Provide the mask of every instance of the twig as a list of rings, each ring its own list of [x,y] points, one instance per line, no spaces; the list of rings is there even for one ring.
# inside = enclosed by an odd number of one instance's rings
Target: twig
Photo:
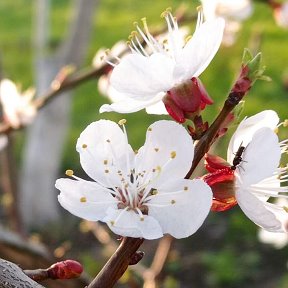
[[[174,238],[170,235],[166,235],[166,236],[161,239],[160,239],[154,258],[150,268],[145,271],[143,276],[144,280],[144,284],[143,287],[146,288],[156,288],[156,280],[163,268],[169,253]]]

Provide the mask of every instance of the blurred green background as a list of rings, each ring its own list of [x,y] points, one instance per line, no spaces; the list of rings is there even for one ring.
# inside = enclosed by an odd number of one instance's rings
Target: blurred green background
[[[244,216],[238,207],[227,212],[210,215],[203,228],[197,233],[188,239],[176,242],[164,272],[163,287],[278,287],[283,288],[288,287],[288,277],[286,265],[288,258],[288,248],[276,250],[257,241],[257,227]],[[263,54],[263,62],[267,67],[266,74],[272,78],[271,82],[258,81],[247,96],[243,115],[251,115],[266,109],[277,110],[281,119],[287,118],[288,104],[288,31],[277,26],[272,16],[272,11],[266,4],[255,2],[253,16],[244,22],[235,44],[230,47],[222,47],[201,77],[210,95],[216,103],[205,111],[205,118],[210,121],[215,117],[239,71],[244,47],[255,48],[255,41],[260,39],[259,49]],[[33,53],[32,40],[34,31],[33,22],[35,1],[21,0],[6,1],[2,0],[0,4],[0,61],[3,74],[25,88],[33,85]],[[133,23],[146,16],[151,27],[165,24],[159,15],[170,5],[174,10],[182,3],[192,10],[200,4],[196,1],[142,0],[103,0],[100,4],[94,18],[92,37],[84,66],[90,66],[94,55],[100,47],[112,47],[117,40],[125,39],[134,28]],[[91,122],[101,118],[120,120],[123,116],[114,113],[99,115],[98,110],[101,105],[109,101],[97,92],[97,80],[95,79],[75,88],[70,130],[63,156],[63,171],[70,167],[76,171],[81,169],[75,147],[76,141],[81,131]],[[52,0],[51,23],[50,52],[54,51],[61,43],[71,16],[71,0]],[[147,115],[143,111],[129,115],[125,115],[130,142],[134,148],[141,146],[144,140],[147,126],[154,121],[166,117]],[[101,267],[101,261],[95,266],[96,261],[83,246],[83,253],[79,255],[89,271],[94,272]],[[225,137],[217,151],[224,157],[229,137]],[[154,255],[152,250],[144,260],[149,262],[149,256]],[[196,23],[189,23],[192,32]],[[24,143],[21,134],[19,142]],[[287,130],[283,134],[287,139]]]

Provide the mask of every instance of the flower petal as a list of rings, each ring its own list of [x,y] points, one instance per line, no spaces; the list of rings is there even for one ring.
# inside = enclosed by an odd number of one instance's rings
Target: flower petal
[[[58,195],[58,200],[62,207],[69,211],[71,213],[79,217],[87,220],[94,221],[102,220],[106,214],[106,210],[110,207],[117,207],[117,202],[116,198],[111,195],[108,190],[93,182],[82,180],[73,180],[65,178],[61,178],[56,181],[55,187],[62,192]]]
[[[76,149],[80,155],[80,162],[83,168],[88,175],[102,186],[108,187],[117,186],[119,187],[121,178],[119,175],[118,171],[121,171],[123,175],[127,175],[127,173],[130,169],[131,163],[134,159],[134,153],[131,147],[127,142],[126,137],[120,127],[114,122],[107,120],[101,120],[92,123],[82,132],[77,142]]]
[[[146,135],[146,140],[144,146],[140,148],[138,154],[136,155],[135,162],[136,174],[139,172],[145,171],[150,179],[154,179],[153,185],[156,186],[156,182],[159,183],[167,181],[167,179],[176,179],[185,177],[191,166],[194,154],[194,148],[192,139],[184,127],[179,124],[172,121],[163,120],[153,123],[148,129]]]
[[[178,79],[180,76],[183,79],[190,79],[193,77],[198,77],[207,67],[215,55],[218,50],[222,40],[225,23],[222,18],[218,18],[213,20],[204,22],[195,32],[192,37],[188,42],[183,49],[181,57],[179,57],[179,61],[177,61],[175,70],[174,71],[174,78]]]
[[[167,56],[160,53],[155,53],[148,57],[136,53],[130,54],[124,57],[121,61],[113,70],[111,76],[111,85],[120,92],[132,94],[134,99],[140,98],[146,101],[151,99],[151,95],[154,95],[160,92],[167,91],[173,86],[172,79],[172,73],[174,66],[173,60]]]
[[[236,152],[240,146],[246,146],[251,140],[255,132],[263,127],[267,127],[273,130],[276,128],[279,121],[279,118],[276,112],[271,110],[265,110],[241,121],[237,129],[231,139],[229,145],[227,154],[227,158],[228,162],[232,164]]]
[[[161,101],[160,101],[156,103],[146,107],[146,112],[149,114],[164,115],[162,114],[167,115],[168,113],[163,102]]]
[[[277,168],[279,164],[281,156],[281,149],[278,142],[278,138],[276,134],[269,128],[262,128],[255,133],[251,141],[244,151],[242,155],[242,161],[235,170],[237,175],[241,176],[242,185],[248,185],[255,184],[264,179],[273,175]]]
[[[162,230],[158,222],[152,217],[143,214],[144,220],[137,214],[132,210],[129,211],[116,209],[109,209],[106,216],[103,221],[106,222],[110,229],[116,234],[127,237],[140,238],[151,239],[155,239],[159,238],[163,236]]]
[[[240,207],[248,218],[256,224],[261,227],[268,231],[275,232],[288,232],[284,225],[287,223],[288,217],[287,211],[285,212],[284,208],[280,207],[268,202],[263,202],[249,192],[249,188],[244,188],[246,189],[240,188],[242,189],[236,189],[236,195],[237,201]],[[286,222],[280,220],[283,219],[283,215],[285,216]]]
[[[162,227],[163,233],[167,233],[177,238],[183,238],[191,235],[196,232],[203,223],[209,213],[212,203],[212,193],[210,188],[203,180],[195,180],[179,179],[179,180],[167,183],[165,183],[157,188],[158,194],[153,197],[147,205],[152,204],[148,206],[149,210],[148,215],[150,215],[158,221]]]
[[[101,106],[99,112],[101,113],[114,111],[120,113],[129,113],[136,112],[147,107],[149,107],[160,102],[165,94],[161,92],[156,95],[151,96],[151,99],[146,101],[138,100],[132,99],[134,98],[128,97],[131,95],[126,95],[125,99],[118,102],[113,103],[109,105],[110,104],[105,104]]]

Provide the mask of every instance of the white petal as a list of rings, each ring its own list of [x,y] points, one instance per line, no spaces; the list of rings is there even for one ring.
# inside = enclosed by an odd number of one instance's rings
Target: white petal
[[[80,163],[85,171],[92,179],[106,187],[119,186],[120,178],[118,171],[121,171],[123,175],[126,175],[128,170],[130,170],[129,166],[131,165],[130,161],[133,162],[134,153],[131,147],[127,142],[127,140],[121,128],[114,122],[107,120],[101,120],[92,123],[82,132],[77,142],[76,149],[80,155]]]
[[[87,220],[94,221],[102,220],[106,214],[106,210],[110,207],[116,207],[117,203],[116,199],[106,190],[96,183],[88,181],[80,180],[78,181],[65,178],[61,178],[56,181],[55,187],[62,192],[58,195],[58,200],[62,207],[69,211],[71,213],[79,217]]]
[[[191,167],[194,153],[194,148],[192,139],[184,127],[173,121],[162,120],[154,123],[148,128],[146,135],[146,140],[144,146],[140,148],[135,160],[135,167],[137,172],[145,171],[150,179],[154,179],[153,185],[167,181],[167,179],[173,179],[184,178]],[[156,170],[153,175],[153,169]]]
[[[148,214],[155,218],[160,224],[163,230],[163,233],[167,233],[176,238],[182,238],[190,236],[198,230],[206,218],[210,210],[212,203],[212,193],[209,186],[201,180],[193,180],[179,179],[179,180],[165,184],[157,188],[158,194],[153,197],[149,203],[156,204],[155,207],[151,206],[148,206],[149,210]],[[172,193],[176,191],[184,191],[180,193]],[[160,207],[156,207],[157,203]],[[166,206],[160,206],[164,204]]]
[[[278,142],[278,138],[276,134],[269,128],[260,128],[254,135],[251,141],[244,151],[242,155],[242,161],[238,167],[236,171],[237,175],[241,178],[242,185],[247,185],[256,184],[260,181],[264,179],[273,175],[279,165],[279,163],[281,156],[281,149]]]
[[[149,114],[164,115],[162,114],[167,115],[168,113],[163,102],[161,101],[160,101],[156,103],[147,107],[146,108],[146,112]]]
[[[225,23],[222,18],[217,18],[217,19],[209,21],[204,22],[195,32],[191,38],[183,49],[181,57],[179,57],[179,61],[176,65],[174,73],[174,77],[178,78],[182,75],[183,79],[190,79],[193,77],[198,77],[207,67],[215,55],[218,50],[222,40]]]
[[[145,101],[151,99],[150,95],[154,95],[160,92],[167,91],[173,86],[172,79],[172,73],[174,66],[172,59],[162,54],[158,53],[152,54],[149,58],[136,53],[133,54],[130,54],[124,57],[121,61],[113,70],[111,76],[111,85],[120,92],[135,95],[132,97],[136,99],[138,98]]]
[[[123,236],[136,238],[155,239],[159,238],[163,236],[162,230],[158,222],[152,217],[144,215],[144,220],[137,214],[132,210],[128,211],[117,209],[109,209],[106,216],[103,221],[106,222],[110,229],[116,234]]]
[[[281,222],[281,217],[286,213],[286,224],[288,219],[288,215],[284,210],[284,209],[270,203],[261,201],[256,197],[249,192],[249,188],[244,189],[236,189],[236,198],[238,203],[240,207],[249,219],[259,226],[269,231],[274,232],[286,232],[284,225],[284,221]]]
[[[101,106],[99,112],[101,113],[114,111],[120,113],[129,113],[136,112],[147,107],[149,107],[160,102],[165,94],[164,92],[161,92],[157,94],[152,96],[154,97],[149,100],[145,101],[140,100],[136,100],[126,95],[122,98],[126,99],[118,102],[112,103],[111,105],[105,104]],[[120,95],[124,95],[123,93]]]
[[[227,161],[231,164],[235,156],[234,152],[235,153],[241,145],[246,147],[251,140],[255,132],[263,127],[267,127],[273,130],[276,128],[279,121],[279,118],[276,112],[271,110],[265,110],[255,115],[245,119],[240,123],[237,129],[231,139],[229,145],[227,155]]]

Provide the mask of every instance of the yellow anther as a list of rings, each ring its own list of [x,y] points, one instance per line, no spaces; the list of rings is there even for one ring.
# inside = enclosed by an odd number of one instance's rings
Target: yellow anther
[[[176,151],[172,151],[170,154],[171,159],[174,159],[176,156]]]
[[[73,177],[74,171],[70,169],[66,170],[65,173],[66,175],[71,177],[72,175]]]
[[[114,221],[110,221],[110,223],[113,227],[115,223]]]
[[[161,172],[162,168],[161,170],[161,166],[157,166],[156,169],[158,172]]]
[[[279,131],[278,127],[274,129],[274,131],[277,135]]]
[[[127,120],[125,119],[121,119],[118,123],[119,125],[123,125],[126,124]]]
[[[103,162],[105,166],[106,165],[108,164],[108,160],[104,160]]]
[[[154,148],[155,152],[158,152],[159,150],[159,148]]]
[[[131,41],[126,41],[126,45],[130,46],[131,45]]]
[[[134,24],[132,25],[137,27],[138,26],[138,22],[136,21],[135,21],[132,23]]]
[[[110,53],[110,49],[107,49],[103,52],[108,56]]]
[[[158,194],[158,190],[155,189],[151,191],[151,195],[157,195]]]
[[[185,191],[188,191],[188,186],[186,186],[182,189]]]
[[[172,7],[169,7],[167,8],[166,9],[167,12],[172,12]]]
[[[87,144],[82,144],[82,148],[84,149],[87,148]]]
[[[88,202],[87,201],[86,197],[81,197],[80,200],[81,204],[82,203]]]
[[[283,206],[283,210],[284,209],[287,214],[288,212],[288,207],[287,206]]]
[[[192,35],[190,35],[186,37],[185,42],[186,44],[192,37]]]
[[[196,9],[198,12],[202,12],[203,11],[203,7],[200,5],[196,7]]]
[[[168,39],[164,39],[162,42],[164,45],[168,43]]]
[[[103,61],[105,57],[103,54],[101,57],[100,55],[100,60]]]
[[[152,132],[152,128],[150,127],[146,130],[150,132],[151,130]]]
[[[131,34],[132,37],[138,36],[136,35],[138,34],[137,31],[132,31]]]
[[[171,200],[171,204],[175,204],[177,202],[175,200]]]
[[[146,22],[146,17],[144,17],[142,18],[141,19],[142,22]]]
[[[283,122],[283,127],[288,127],[288,119],[285,119]]]
[[[167,15],[168,14],[167,11],[165,11],[161,13],[160,16],[161,18],[165,18]]]
[[[138,154],[138,150],[134,150],[134,153],[135,155]]]

